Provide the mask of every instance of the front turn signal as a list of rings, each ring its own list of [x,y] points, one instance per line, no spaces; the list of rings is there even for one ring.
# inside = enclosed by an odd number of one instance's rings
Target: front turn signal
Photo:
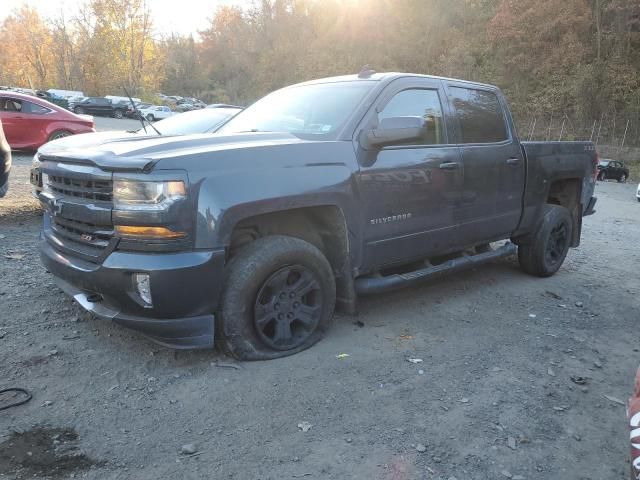
[[[120,236],[132,238],[132,237],[144,239],[177,239],[186,237],[186,232],[177,232],[164,227],[138,226],[125,226],[119,225],[115,227],[116,233]]]

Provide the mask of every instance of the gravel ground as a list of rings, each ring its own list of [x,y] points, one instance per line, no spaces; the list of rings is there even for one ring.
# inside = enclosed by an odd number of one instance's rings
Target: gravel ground
[[[512,258],[415,288],[362,300],[360,317],[339,317],[326,338],[310,350],[282,360],[240,364],[215,352],[178,352],[164,349],[125,329],[88,316],[52,284],[51,276],[41,268],[35,247],[40,219],[30,215],[16,216],[0,200],[0,388],[23,387],[34,393],[30,403],[0,412],[0,479],[53,478],[125,479],[284,479],[288,478],[409,480],[414,479],[628,479],[628,438],[624,408],[639,361],[637,329],[640,306],[640,225],[640,205],[635,199],[635,185],[598,184],[598,213],[586,219],[581,248],[572,251],[560,273],[549,279],[532,278],[521,272]],[[12,189],[18,193],[26,169],[18,159]]]

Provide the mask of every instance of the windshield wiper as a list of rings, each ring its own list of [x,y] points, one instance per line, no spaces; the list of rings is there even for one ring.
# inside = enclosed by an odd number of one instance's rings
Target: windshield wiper
[[[132,98],[129,94],[127,90],[123,84],[123,89],[130,101],[133,108],[134,112],[139,119],[144,130],[145,134],[147,134],[146,126],[145,125],[145,120],[153,130],[160,136],[162,136],[161,132],[149,121],[143,117],[137,108]],[[129,132],[132,133],[138,133],[136,132]]]

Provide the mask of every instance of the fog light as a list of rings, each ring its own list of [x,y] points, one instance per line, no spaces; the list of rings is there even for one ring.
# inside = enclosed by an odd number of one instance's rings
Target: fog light
[[[133,278],[135,289],[140,298],[149,306],[152,306],[151,288],[150,283],[150,278],[149,274],[143,273],[134,273]]]

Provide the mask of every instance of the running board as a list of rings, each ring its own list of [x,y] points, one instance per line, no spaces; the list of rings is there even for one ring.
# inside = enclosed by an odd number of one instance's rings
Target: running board
[[[472,255],[465,255],[445,262],[436,266],[429,266],[425,268],[402,274],[394,274],[386,276],[372,276],[359,278],[355,280],[355,286],[357,294],[373,294],[397,289],[417,284],[423,281],[448,274],[457,272],[499,259],[511,256],[517,253],[517,246],[509,241],[504,245],[491,251]]]

